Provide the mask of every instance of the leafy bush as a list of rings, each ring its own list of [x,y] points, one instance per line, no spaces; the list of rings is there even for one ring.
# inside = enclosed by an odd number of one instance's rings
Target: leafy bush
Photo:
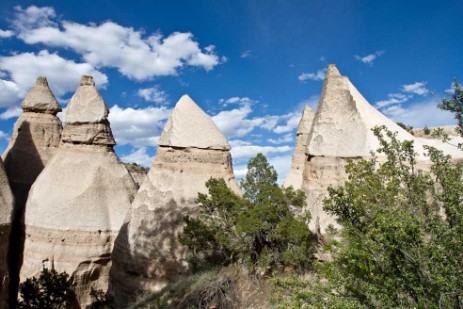
[[[300,190],[295,190],[291,188],[281,188],[277,183],[277,173],[262,154],[258,154],[255,158],[251,159],[248,165],[248,173],[241,183],[244,195],[240,196],[230,190],[223,179],[210,179],[206,184],[209,194],[198,194],[198,201],[201,206],[201,212],[197,218],[185,217],[186,226],[180,242],[190,248],[193,256],[192,262],[197,265],[216,264],[224,265],[237,261],[244,261],[253,272],[257,270],[267,272],[285,266],[290,266],[294,268],[307,268],[310,264],[314,246],[314,238],[307,225],[311,214],[306,213],[296,216],[292,210],[294,208],[300,211],[305,204],[305,194]]]
[[[463,164],[453,164],[450,157],[445,155],[439,150],[429,147],[428,150],[432,164],[431,172],[424,172],[417,169],[413,143],[409,141],[399,142],[395,134],[382,127],[374,130],[381,144],[380,152],[386,155],[387,161],[380,163],[376,158],[350,163],[345,167],[350,179],[341,188],[329,189],[329,198],[325,200],[325,210],[334,215],[342,226],[343,243],[338,242],[331,246],[334,260],[321,266],[321,270],[335,290],[335,294],[354,299],[363,306],[386,308],[461,308],[463,292],[463,256],[460,251],[463,245]]]
[[[66,308],[67,302],[69,297],[72,293],[68,274],[64,272],[60,273],[56,272],[54,269],[50,270],[44,267],[38,278],[34,277],[26,279],[26,281],[20,284],[19,291],[21,300],[18,303],[18,308],[38,309],[49,308]]]

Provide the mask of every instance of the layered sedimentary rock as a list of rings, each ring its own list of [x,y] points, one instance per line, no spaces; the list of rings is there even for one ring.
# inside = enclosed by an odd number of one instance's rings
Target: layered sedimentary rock
[[[392,132],[397,132],[398,140],[413,140],[422,168],[429,166],[429,161],[424,155],[423,145],[434,146],[453,156],[457,159],[463,155],[451,147],[436,140],[428,140],[414,137],[394,122],[386,117],[372,106],[365,99],[346,76],[342,76],[335,65],[328,65],[321,98],[314,117],[312,128],[307,143],[307,161],[305,165],[303,176],[303,186],[308,198],[308,208],[312,215],[311,229],[317,229],[318,224],[323,234],[326,227],[331,224],[336,225],[335,219],[323,211],[323,201],[327,193],[326,189],[330,186],[337,186],[343,184],[346,179],[344,167],[349,159],[358,159],[370,157],[372,152],[376,152],[380,145],[378,140],[371,129],[377,126],[383,125]]]
[[[89,294],[92,288],[107,291],[111,261],[110,257],[114,241],[135,194],[137,187],[127,170],[119,160],[113,149],[115,142],[107,119],[109,111],[97,90],[91,77],[84,76],[78,88],[69,103],[65,113],[65,124],[62,135],[62,143],[55,155],[42,172],[31,189],[26,206],[26,235],[24,261],[21,271],[21,280],[39,273],[43,265],[67,272],[71,277],[77,303],[84,308],[90,301]]]
[[[168,121],[159,140],[158,150],[149,173],[137,194],[116,242],[113,254],[113,264],[111,272],[111,290],[116,299],[117,306],[122,307],[141,290],[156,291],[188,272],[189,268],[186,258],[187,249],[178,242],[178,237],[184,226],[183,215],[196,215],[198,208],[197,200],[198,192],[207,193],[205,182],[211,178],[223,178],[233,191],[239,191],[233,172],[229,145],[226,139],[213,122],[186,94],[179,100]]]
[[[15,199],[15,205],[12,219],[11,246],[9,251],[10,269],[10,279],[11,298],[14,300],[19,279],[19,271],[21,264],[24,239],[24,208],[30,188],[45,166],[54,155],[59,145],[62,128],[61,122],[56,115],[61,109],[49,87],[46,77],[38,77],[36,82],[30,90],[21,105],[23,112],[15,123],[13,133],[9,144],[3,155],[6,170]]]
[[[11,219],[13,208],[14,200],[4,168],[2,159],[0,157],[0,309],[4,308],[8,308],[7,304],[8,298],[8,290],[9,280],[8,269],[7,254],[8,250],[11,226]]]
[[[285,187],[293,186],[296,189],[301,189],[302,187],[303,172],[306,159],[306,149],[309,135],[313,121],[314,116],[314,112],[307,104],[304,108],[301,119],[298,126],[296,133],[296,141],[291,167],[284,184]]]
[[[135,163],[123,163],[126,168],[134,180],[138,187],[140,187],[146,177],[149,170],[149,169],[139,165]]]

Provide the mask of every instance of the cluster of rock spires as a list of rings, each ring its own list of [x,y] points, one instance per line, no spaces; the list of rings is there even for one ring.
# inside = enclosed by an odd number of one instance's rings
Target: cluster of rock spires
[[[456,159],[462,158],[462,154],[454,149],[449,145],[436,140],[432,140],[415,137],[370,105],[346,76],[342,76],[335,65],[328,65],[323,88],[319,103],[314,116],[305,110],[300,125],[306,123],[304,131],[298,127],[298,134],[292,166],[285,183],[286,186],[292,185],[297,189],[303,189],[307,195],[308,209],[312,216],[311,229],[324,231],[329,225],[337,226],[335,219],[323,210],[323,200],[327,195],[327,187],[342,185],[347,178],[344,167],[348,160],[353,160],[371,157],[372,153],[376,152],[380,146],[378,141],[372,130],[376,126],[384,126],[392,132],[397,132],[398,140],[410,140],[414,142],[414,146],[420,160],[419,166],[425,170],[431,164],[424,154],[424,145],[436,146]],[[302,182],[301,178],[301,165],[303,165]],[[302,156],[302,149],[306,150]],[[377,155],[381,161],[381,154]],[[305,162],[301,163],[303,157]]]
[[[115,142],[108,119],[109,110],[90,76],[84,76],[66,109],[64,130],[56,115],[61,109],[43,77],[39,78],[22,103],[23,113],[16,122],[11,141],[3,156],[5,168],[0,158],[0,308],[7,307],[7,293],[15,299],[19,280],[38,275],[44,266],[70,274],[77,308],[89,305],[91,289],[107,291],[114,296],[118,308],[126,306],[140,290],[157,291],[191,271],[187,260],[187,249],[179,243],[178,238],[182,231],[184,215],[195,215],[198,211],[197,194],[206,192],[205,182],[212,177],[223,178],[232,190],[240,193],[233,171],[229,143],[208,115],[186,94],[178,101],[160,137],[157,153],[148,174],[142,169],[121,163],[113,149]],[[451,153],[450,149],[438,141],[414,137],[372,107],[345,76],[341,75],[334,65],[329,64],[317,112],[305,107],[297,131],[296,145],[291,168],[284,185],[305,190],[308,198],[308,209],[312,215],[311,229],[322,230],[336,221],[322,210],[322,203],[327,187],[340,185],[347,179],[343,168],[347,160],[369,157],[380,145],[370,129],[383,124],[390,130],[398,132],[398,139],[413,140],[418,153],[422,153],[423,145],[431,144]],[[423,155],[422,160],[423,169],[429,163]]]

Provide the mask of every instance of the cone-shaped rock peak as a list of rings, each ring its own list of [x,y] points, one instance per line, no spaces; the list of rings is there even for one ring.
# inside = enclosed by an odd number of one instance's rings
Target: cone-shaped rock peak
[[[301,119],[298,126],[296,136],[296,142],[293,156],[292,161],[291,168],[284,183],[285,188],[286,187],[292,186],[296,189],[300,189],[302,186],[304,165],[306,160],[306,150],[308,138],[312,125],[314,117],[314,112],[307,104],[304,108]]]
[[[190,147],[194,148],[207,149],[230,150],[230,146],[226,138],[208,115],[187,95],[183,95],[177,103],[160,137],[159,142],[159,146],[166,146],[186,148]]]
[[[88,144],[112,146],[116,144],[110,128],[108,119],[109,111],[103,99],[97,89],[91,76],[83,76],[80,82],[80,85],[72,97],[66,109],[64,117],[65,123],[65,127],[63,131],[62,141],[66,143],[81,144]]]
[[[62,110],[60,106],[57,102],[55,97],[49,88],[47,80],[45,76],[39,76],[36,81],[23,101],[21,105],[22,109],[26,112],[32,112],[52,114],[55,115]]]
[[[340,77],[342,76],[337,67],[336,64],[328,64],[326,68],[326,78],[331,77]]]
[[[297,135],[304,134],[309,134],[312,126],[313,120],[315,114],[313,110],[307,105],[305,105],[304,108],[301,119],[298,126],[297,131]]]

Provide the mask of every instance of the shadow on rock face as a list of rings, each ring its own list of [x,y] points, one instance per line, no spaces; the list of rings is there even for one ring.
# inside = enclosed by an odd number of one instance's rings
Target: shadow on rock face
[[[10,307],[15,309],[19,283],[19,275],[23,259],[23,252],[25,236],[25,225],[24,221],[25,207],[29,191],[33,183],[43,169],[44,165],[38,151],[33,139],[29,122],[24,121],[18,129],[16,141],[5,157],[4,162],[5,167],[15,199],[15,205],[12,215],[12,222],[8,254],[8,260],[10,279],[9,291]],[[26,181],[19,181],[22,179]]]
[[[113,262],[110,274],[110,291],[114,296],[118,305],[123,304],[125,305],[136,298],[137,294],[143,291],[158,291],[169,283],[177,281],[183,276],[189,274],[190,268],[186,258],[187,248],[179,243],[179,237],[183,231],[185,215],[192,215],[192,207],[179,207],[172,198],[166,205],[150,210],[145,206],[137,208],[135,214],[133,208],[131,212],[130,221],[122,226],[116,241],[113,253]]]

